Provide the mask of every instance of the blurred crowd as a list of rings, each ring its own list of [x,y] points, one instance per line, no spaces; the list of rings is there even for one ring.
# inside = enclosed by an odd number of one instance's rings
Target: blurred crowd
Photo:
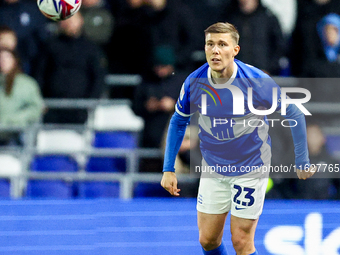
[[[141,116],[146,122],[139,146],[150,148],[161,148],[164,143],[164,134],[181,86],[187,75],[205,62],[204,49],[204,29],[218,21],[228,21],[236,26],[240,34],[240,53],[237,58],[260,69],[273,76],[292,76],[300,78],[298,86],[310,89],[313,102],[339,102],[340,87],[335,79],[320,79],[340,77],[340,5],[338,0],[117,0],[83,0],[80,11],[69,19],[59,22],[48,20],[40,13],[35,0],[1,0],[0,11],[0,125],[5,126],[17,125],[24,126],[41,120],[45,123],[74,124],[84,124],[88,118],[86,110],[64,109],[47,109],[43,103],[43,99],[51,98],[70,99],[97,99],[105,97],[118,98],[126,97],[132,100],[135,114]],[[336,114],[333,118],[318,116],[308,119],[308,135],[320,136],[319,141],[316,149],[310,148],[312,160],[333,162],[331,155],[325,149],[325,138],[321,128],[325,125],[339,125]],[[286,152],[294,150],[287,145],[290,138],[287,130],[273,129],[273,164],[288,164],[294,162],[294,158]],[[126,95],[120,95],[120,90],[105,85],[104,79],[106,74],[139,74],[142,78],[142,82]],[[276,190],[270,194],[274,197],[295,198],[303,198],[304,190],[309,188],[300,186],[291,180],[274,181]],[[325,194],[325,198],[339,198],[339,183],[331,180],[322,182],[318,181],[317,187]],[[6,132],[1,132],[0,137],[0,145],[21,144],[20,137]],[[181,150],[181,159],[185,166],[190,160],[185,154],[199,144],[189,145],[185,141]],[[295,187],[296,191],[293,196],[288,187]],[[160,172],[161,166],[157,165],[156,169]]]

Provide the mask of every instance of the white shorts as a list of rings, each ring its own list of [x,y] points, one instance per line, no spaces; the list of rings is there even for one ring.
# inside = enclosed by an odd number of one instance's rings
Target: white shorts
[[[201,176],[197,200],[197,210],[200,212],[210,214],[222,214],[231,211],[231,214],[237,217],[248,219],[256,219],[260,216],[262,212],[268,179],[268,174],[261,178],[255,177],[254,179],[254,173],[250,172],[241,176],[231,177],[225,176],[215,173],[209,175],[210,177]]]

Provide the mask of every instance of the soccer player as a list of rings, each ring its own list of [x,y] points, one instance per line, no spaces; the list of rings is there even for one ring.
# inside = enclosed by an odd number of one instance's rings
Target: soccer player
[[[231,213],[230,225],[233,247],[238,255],[258,254],[254,245],[254,234],[263,206],[268,174],[265,170],[269,168],[271,155],[270,138],[268,134],[269,125],[265,116],[252,114],[246,103],[242,102],[241,113],[233,114],[238,102],[242,97],[247,100],[249,91],[252,91],[253,105],[255,109],[271,109],[272,105],[277,101],[276,111],[281,110],[281,99],[280,88],[267,74],[256,68],[243,63],[234,57],[240,52],[238,31],[232,24],[219,22],[212,25],[205,30],[205,51],[207,63],[202,66],[188,76],[183,85],[176,106],[176,110],[170,122],[164,159],[163,174],[161,185],[174,196],[179,196],[180,189],[178,189],[174,166],[175,159],[181,144],[185,130],[191,115],[197,111],[200,113],[199,124],[200,130],[199,134],[202,157],[202,168],[209,166],[228,170],[208,174],[210,179],[203,174],[201,176],[197,202],[199,238],[204,254],[215,255],[223,255],[228,254],[222,240],[223,232],[227,214]],[[310,166],[307,145],[305,119],[303,113],[294,105],[289,105],[286,110],[286,118],[292,122],[291,127],[296,156],[297,174],[300,179],[305,179],[313,175],[315,169]],[[255,168],[260,169],[260,175],[254,171],[243,171]],[[277,88],[277,98],[273,97],[273,88]],[[258,125],[248,125],[249,121],[258,122]],[[237,95],[233,100],[233,94]]]

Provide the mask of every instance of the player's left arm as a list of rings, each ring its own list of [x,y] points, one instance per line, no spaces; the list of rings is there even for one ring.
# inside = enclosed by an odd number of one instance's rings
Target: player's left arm
[[[287,107],[286,112],[285,118],[289,121],[294,144],[295,160],[297,174],[300,179],[306,179],[310,177],[314,174],[316,169],[310,166],[307,140],[306,123],[304,114],[300,110],[296,105],[292,104]],[[262,105],[268,109],[273,105],[273,89],[276,88],[277,90],[277,100],[278,104],[276,110],[276,111],[280,111],[281,107],[281,92],[280,87],[276,84],[274,80],[267,75],[263,75],[256,83],[253,83],[255,101],[258,105]]]
[[[296,105],[292,105],[287,106],[285,118],[289,121],[294,144],[295,160],[297,175],[299,179],[306,179],[312,176],[316,172],[316,168],[310,165],[308,149],[307,138],[306,123],[304,114],[300,110]]]

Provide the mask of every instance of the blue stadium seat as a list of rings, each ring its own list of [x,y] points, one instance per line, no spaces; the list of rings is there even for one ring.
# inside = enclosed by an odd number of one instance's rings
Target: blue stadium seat
[[[134,191],[133,196],[137,198],[144,197],[171,197],[170,193],[165,190],[159,183],[137,183],[134,188]]]
[[[327,135],[326,143],[326,147],[329,153],[334,156],[337,157],[339,157],[340,153],[340,136],[338,135]]]
[[[144,123],[143,119],[135,115],[130,106],[126,104],[121,105],[105,106],[97,106],[94,112],[93,127],[95,131],[92,145],[94,148],[131,149],[137,148],[138,144],[138,138],[137,133],[143,129]],[[86,166],[86,171],[91,172],[126,172],[126,157],[115,157],[112,156],[108,157],[90,157]],[[79,197],[119,197],[119,183],[97,182],[92,183],[88,182],[83,183],[80,183],[79,190]]]
[[[95,134],[93,145],[96,148],[117,148],[132,149],[137,147],[137,138],[134,132],[112,131],[97,131]],[[110,197],[119,197],[119,183],[101,182],[83,182],[79,184],[78,196],[82,198]],[[126,172],[126,158],[108,157],[90,157],[86,165],[86,172]]]
[[[75,194],[75,188],[73,183],[71,183],[63,181],[54,181],[30,180],[27,185],[27,187],[26,196],[32,198],[57,198],[64,199],[73,198]]]
[[[27,187],[26,196],[31,197],[59,198],[70,198],[74,197],[75,193],[75,187],[74,183],[67,182],[58,180],[54,181],[54,180],[49,181],[41,180],[29,180]],[[46,156],[36,156],[31,163],[30,169],[32,171],[47,172],[45,171],[56,172],[74,172],[78,171],[78,165],[76,161],[72,158],[68,156],[56,155],[48,155]]]
[[[115,182],[82,182],[78,184],[78,197],[81,198],[97,198],[101,197],[102,198],[115,197],[115,198],[119,197],[119,183]]]
[[[124,159],[120,159],[103,157],[90,157],[86,166],[86,171],[91,172],[117,172],[121,171],[122,173],[125,169],[124,166],[119,169],[116,165],[117,161],[123,161],[123,163],[125,163]]]
[[[137,138],[136,134],[132,132],[115,131],[111,131],[99,132],[98,130],[95,134],[93,145],[96,148],[116,148],[133,149],[137,147]],[[87,165],[86,170],[90,172],[126,172],[126,158],[101,157],[90,157]]]
[[[76,161],[76,160],[69,156],[59,155],[47,155],[45,156],[36,156],[31,163],[31,168],[30,166],[31,171],[40,171],[45,172],[43,171],[62,172],[74,172],[78,171],[78,165]]]
[[[10,196],[10,184],[9,180],[5,179],[0,179],[0,197],[3,198],[9,198]]]
[[[107,131],[103,132],[97,131],[95,135],[95,137],[93,146],[99,148],[130,148],[132,149],[137,147],[137,139],[136,135],[132,132],[116,131]]]

